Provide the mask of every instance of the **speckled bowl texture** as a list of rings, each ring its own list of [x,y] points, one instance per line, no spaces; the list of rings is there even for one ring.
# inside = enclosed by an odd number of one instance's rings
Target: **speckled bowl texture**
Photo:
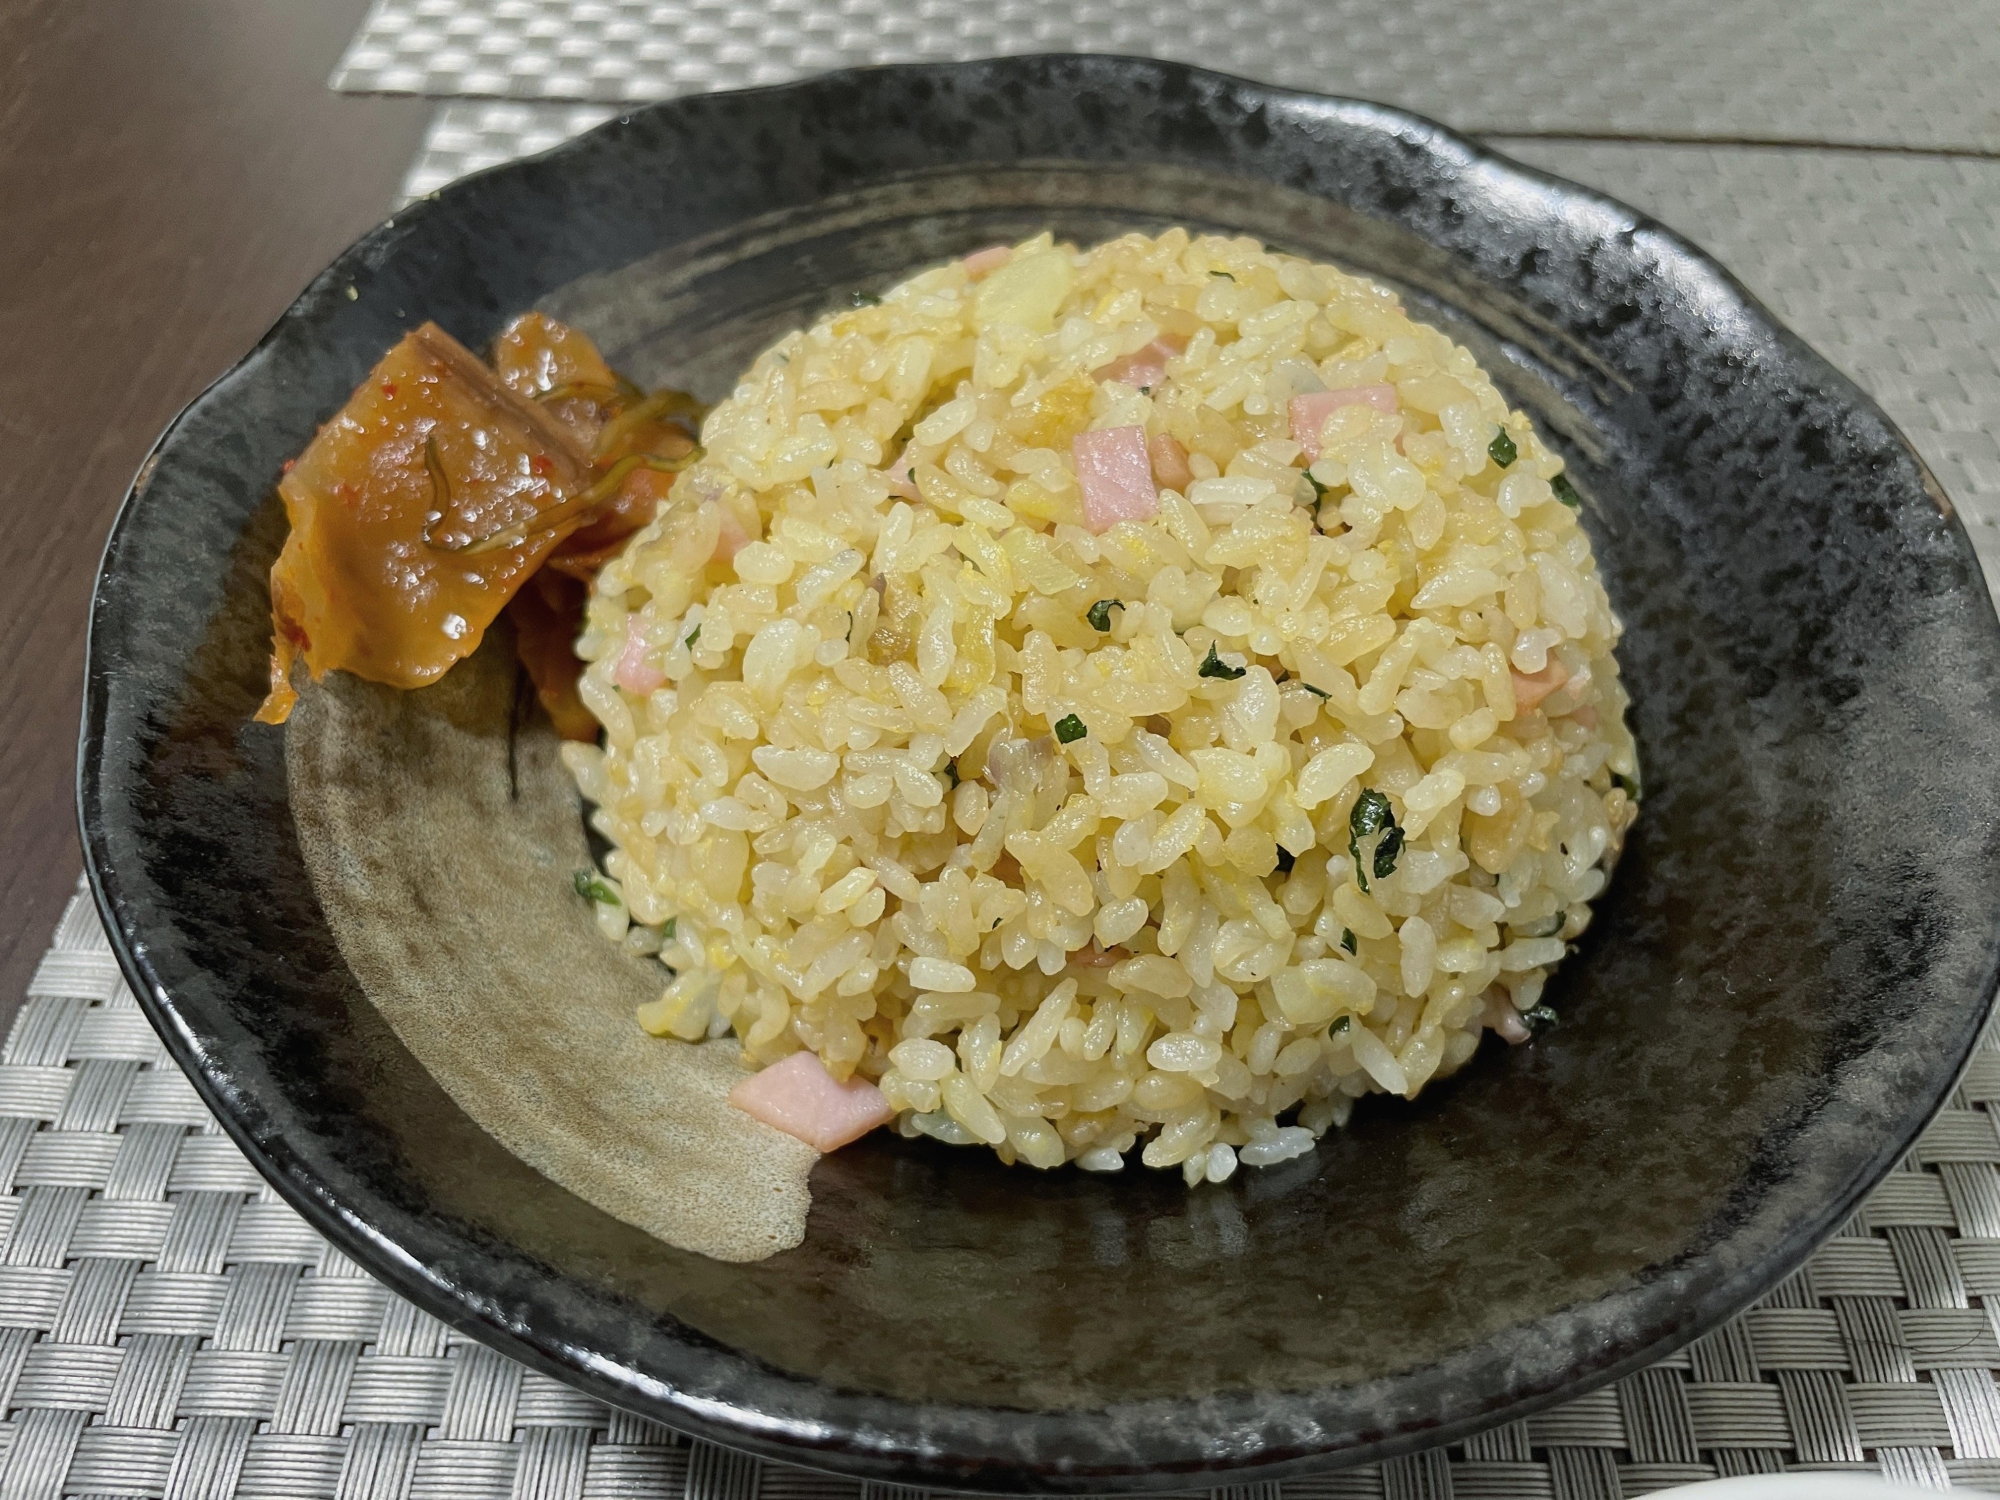
[[[140,474],[108,545],[93,616],[79,796],[91,878],[132,986],[231,1135],[313,1224],[400,1292],[514,1356],[681,1429],[774,1457],[929,1485],[1095,1492],[1277,1477],[1446,1441],[1641,1367],[1736,1311],[1798,1264],[1911,1142],[1967,1058],[1995,985],[2000,881],[2000,626],[1947,498],[1879,410],[1688,244],[1624,206],[1512,163],[1416,116],[1143,60],[1055,57],[867,71],[652,106],[542,157],[462,181],[368,235],[315,282],[260,346],[181,415]],[[1643,814],[1596,923],[1549,990],[1563,1024],[1530,1049],[1489,1049],[1414,1105],[1373,1100],[1311,1156],[1190,1193],[1175,1174],[1010,1171],[989,1155],[878,1135],[817,1164],[806,1242],[760,1263],[730,1266],[667,1247],[539,1177],[469,1121],[386,1027],[341,957],[302,863],[279,734],[248,722],[264,684],[268,568],[282,533],[273,480],[388,345],[424,317],[477,347],[530,304],[581,320],[625,369],[717,398],[757,347],[846,297],[947,256],[1049,227],[1078,242],[1175,223],[1239,233],[1384,279],[1477,356],[1568,458],[1614,606],[1645,775]],[[545,940],[576,952],[596,941],[580,904]]]

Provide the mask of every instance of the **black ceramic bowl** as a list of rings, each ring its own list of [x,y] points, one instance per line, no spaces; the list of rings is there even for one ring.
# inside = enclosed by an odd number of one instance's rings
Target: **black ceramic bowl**
[[[1948,500],[1882,414],[1696,249],[1625,207],[1516,165],[1415,116],[1140,60],[1060,57],[862,72],[653,106],[549,154],[460,182],[367,236],[317,280],[259,347],[178,418],[140,474],[109,543],[93,613],[79,796],[92,882],[130,980],[181,1064],[246,1152],[312,1223],[403,1294],[517,1357],[677,1427],[758,1452],[889,1480],[1076,1491],[1162,1487],[1253,1468],[1267,1478],[1441,1442],[1638,1368],[1736,1311],[1800,1262],[1918,1133],[1965,1060],[1994,988],[2000,888],[2000,628]],[[275,476],[386,347],[423,317],[477,346],[532,303],[565,309],[604,336],[615,363],[717,396],[756,348],[858,286],[882,286],[926,262],[1049,226],[1079,242],[1168,222],[1235,231],[1386,279],[1476,354],[1569,458],[1614,605],[1646,777],[1643,815],[1594,929],[1553,985],[1564,1025],[1531,1049],[1490,1051],[1413,1106],[1365,1107],[1310,1158],[1189,1193],[1175,1175],[1010,1171],[984,1155],[876,1137],[819,1163],[806,1243],[756,1265],[728,1266],[670,1249],[577,1200],[516,1161],[461,1114],[374,1013],[333,939],[301,863],[278,734],[247,722],[262,688]],[[594,942],[581,916],[549,943]]]

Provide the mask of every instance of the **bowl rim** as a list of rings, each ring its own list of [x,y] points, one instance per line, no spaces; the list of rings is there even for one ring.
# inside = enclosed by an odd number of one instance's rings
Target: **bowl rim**
[[[954,62],[917,62],[850,68],[726,94],[683,96],[630,109],[546,151],[469,174],[397,210],[335,257],[250,349],[169,422],[140,466],[118,510],[101,556],[89,620],[84,708],[79,730],[76,805],[88,884],[121,970],[170,1055],[241,1151],[311,1227],[406,1300],[530,1367],[693,1436],[783,1462],[873,1479],[991,1492],[1105,1493],[1236,1479],[1268,1480],[1401,1455],[1534,1414],[1648,1366],[1734,1315],[1797,1269],[1916,1140],[1952,1084],[1883,1135],[1883,1144],[1809,1223],[1792,1226],[1782,1244],[1705,1282],[1689,1306],[1664,1302],[1657,1282],[1625,1286],[1595,1301],[1647,1310],[1641,1337],[1571,1362],[1565,1376],[1442,1421],[1423,1414],[1341,1439],[1274,1452],[1252,1445],[1224,1453],[1183,1445],[1180,1457],[1139,1468],[1107,1463],[1091,1432],[1107,1423],[1185,1424],[1191,1408],[1213,1408],[1236,1398],[1160,1400],[1054,1413],[945,1408],[978,1419],[1030,1424],[1043,1435],[1030,1452],[984,1435],[962,1444],[950,1423],[911,1424],[902,1430],[779,1416],[753,1402],[713,1399],[539,1331],[476,1288],[442,1279],[379,1225],[383,1204],[349,1206],[283,1139],[260,1139],[242,1115],[243,1097],[225,1060],[204,1049],[154,968],[134,899],[106,841],[103,773],[114,673],[103,641],[119,605],[106,595],[157,463],[191,420],[255,371],[289,323],[354,280],[411,223],[444,212],[491,181],[613,148],[619,129],[638,117],[663,117],[717,98],[776,97],[903,76],[1003,80],[1013,73],[1063,66],[1190,83],[1307,111],[1400,141],[1467,174],[1481,172],[1616,217],[1710,283],[1844,407],[1864,414],[1901,446],[1978,578],[1978,562],[1952,504],[1913,447],[1876,403],[1781,322],[1711,256],[1680,235],[1608,195],[1536,169],[1417,113],[1367,100],[1287,88],[1147,56],[1053,52]],[[723,1350],[748,1370],[752,1388],[830,1388]],[[1963,1073],[1981,1032],[1987,1004],[1971,1009],[1949,1059],[1951,1079]],[[879,1395],[861,1399],[877,1411],[916,1410],[916,1403]],[[1989,1004],[2000,970],[1989,933],[1984,991]]]

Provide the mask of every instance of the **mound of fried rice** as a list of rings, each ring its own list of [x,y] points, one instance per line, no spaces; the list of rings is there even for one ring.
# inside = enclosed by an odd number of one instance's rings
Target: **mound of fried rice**
[[[582,641],[584,699],[606,732],[565,752],[611,851],[599,917],[608,934],[676,971],[640,1024],[685,1041],[736,1033],[751,1067],[809,1048],[835,1077],[873,1080],[904,1133],[990,1147],[1008,1161],[1113,1171],[1133,1152],[1196,1183],[1298,1156],[1370,1092],[1409,1096],[1471,1060],[1486,1029],[1520,1042],[1552,1021],[1543,984],[1586,923],[1634,815],[1637,768],[1613,651],[1619,633],[1560,461],[1470,356],[1370,281],[1238,240],[1171,231],[1078,250],[1043,237],[927,271],[766,350],[704,424],[705,458],[676,486],[671,505],[598,577]]]

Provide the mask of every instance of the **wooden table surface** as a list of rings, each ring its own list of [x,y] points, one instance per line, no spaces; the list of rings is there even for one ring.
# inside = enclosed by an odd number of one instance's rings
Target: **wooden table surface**
[[[312,276],[346,244],[386,214],[431,110],[423,100],[334,96],[325,83],[367,0],[6,0],[0,7],[0,346],[16,351],[0,374],[0,857],[0,1031],[4,1028],[81,868],[72,790],[89,596],[105,533],[135,468],[172,415],[251,346]]]

